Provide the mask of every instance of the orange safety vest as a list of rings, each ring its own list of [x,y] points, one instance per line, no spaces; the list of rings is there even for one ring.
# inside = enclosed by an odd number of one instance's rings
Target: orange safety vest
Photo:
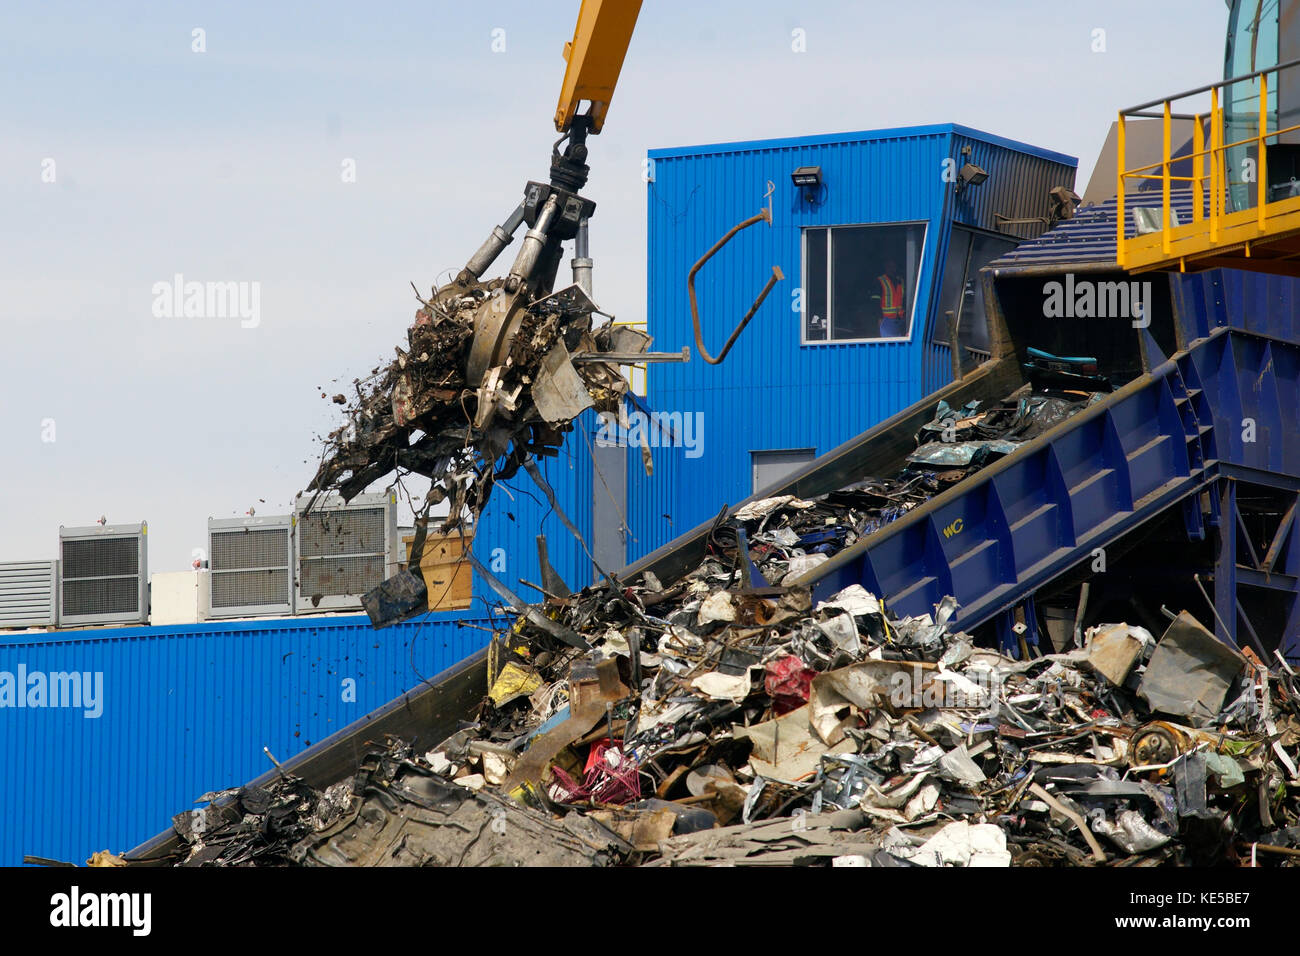
[[[881,301],[882,317],[902,319],[903,315],[903,287],[901,283],[895,282],[886,275],[880,275],[878,279],[881,289]]]

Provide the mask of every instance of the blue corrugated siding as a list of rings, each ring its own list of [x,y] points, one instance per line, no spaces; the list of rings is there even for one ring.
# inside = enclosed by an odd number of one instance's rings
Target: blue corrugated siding
[[[690,460],[680,448],[654,450],[655,476],[645,478],[635,451],[629,464],[631,559],[645,554],[750,493],[752,450],[808,447],[823,453],[950,381],[948,349],[927,344],[952,210],[946,207],[953,189],[943,179],[944,159],[957,158],[961,144],[974,143],[973,159],[990,172],[989,182],[966,192],[968,209],[962,220],[993,229],[993,211],[1012,217],[1045,214],[1049,186],[1074,184],[1072,159],[950,125],[911,130],[651,151],[656,180],[648,185],[648,322],[657,348],[674,349],[694,341],[684,280],[693,261],[734,224],[758,210],[767,181],[775,183],[773,227],[752,226],[710,263],[697,284],[707,346],[716,352],[775,264],[787,275],[722,364],[656,365],[649,372],[649,402],[656,410],[704,413],[703,455]],[[801,285],[801,226],[927,221],[909,343],[800,345],[801,317],[791,309],[791,293]],[[790,173],[800,165],[821,165],[826,188],[823,202],[810,206],[790,182]]]
[[[927,394],[941,388],[952,381],[952,350],[949,346],[939,343],[930,343],[925,349],[923,392]]]
[[[511,480],[495,488],[484,512],[475,539],[474,554],[524,601],[540,600],[541,595],[521,584],[520,579],[542,584],[536,545],[537,534],[547,535],[549,561],[569,586],[576,589],[593,582],[592,563],[547,502],[544,494],[522,468]],[[590,547],[592,536],[592,471],[589,445],[596,441],[597,418],[591,409],[579,417],[556,458],[538,459],[539,468],[556,493],[557,501]],[[475,575],[476,610],[486,611],[484,603],[497,604],[502,600]]]
[[[649,374],[649,402],[657,410],[703,414],[702,455],[692,459],[680,448],[655,449],[655,476],[645,478],[635,453],[629,465],[633,535],[630,557],[642,555],[711,516],[722,505],[750,494],[752,450],[808,447],[824,452],[918,398],[922,387],[920,354],[930,302],[943,200],[940,175],[950,140],[945,130],[858,142],[820,141],[730,152],[655,153],[655,181],[649,184],[648,322],[658,348],[673,349],[694,341],[684,279],[693,262],[729,228],[761,207],[767,181],[775,183],[773,226],[756,225],[740,235],[708,265],[697,284],[707,346],[715,353],[776,264],[786,275],[720,367],[696,359],[685,365],[652,365]],[[792,309],[792,292],[801,286],[801,227],[905,220],[929,222],[920,262],[912,340],[904,343],[800,345],[801,316]],[[802,165],[821,165],[826,186],[824,202],[809,205],[790,181],[791,170]]]
[[[953,202],[952,217],[955,222],[991,231],[1002,231],[1021,238],[1034,238],[1046,231],[1047,223],[1008,225],[999,219],[1029,219],[1048,216],[1050,209],[1049,191],[1056,186],[1074,187],[1077,164],[1065,157],[1049,159],[1023,148],[1017,148],[986,141],[975,136],[960,134],[954,136],[952,152],[958,168],[968,160],[990,172],[989,179],[980,186],[966,189]],[[969,145],[972,155],[963,158],[961,151]]]
[[[202,792],[240,785],[269,769],[263,745],[282,761],[398,696],[432,676],[485,645],[490,632],[460,625],[455,615],[431,615],[380,631],[373,630],[364,616],[237,622],[170,627],[109,628],[18,637],[0,644],[0,671],[87,672],[103,674],[103,712],[99,718],[86,718],[80,709],[0,709],[0,750],[6,767],[0,782],[0,865],[19,865],[24,853],[80,863],[97,850],[125,851],[166,828],[172,815],[189,808]],[[343,680],[355,680],[355,702],[343,701]],[[488,621],[467,619],[465,623],[487,626]]]

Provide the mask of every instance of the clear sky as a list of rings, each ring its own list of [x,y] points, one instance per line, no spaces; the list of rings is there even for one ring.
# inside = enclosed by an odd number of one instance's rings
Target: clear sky
[[[206,541],[206,518],[283,512],[313,474],[319,435],[337,424],[338,408],[322,399],[392,355],[416,309],[409,282],[424,288],[461,264],[516,203],[525,180],[546,178],[564,41],[571,37],[579,0],[481,0],[477,2],[9,2],[0,6],[0,436],[0,561],[55,558],[58,526],[149,520],[151,570],[180,570]],[[640,165],[647,148],[947,122],[961,123],[1080,157],[1080,193],[1117,109],[1220,78],[1226,21],[1224,0],[934,0],[906,3],[871,0],[646,0],[604,134],[591,141],[593,173],[586,193],[600,204],[591,228],[597,300],[624,320],[644,316],[645,202]],[[154,286],[179,274],[192,281],[259,283],[258,319],[156,316]],[[804,30],[806,51],[791,49],[795,30]],[[355,162],[355,182],[344,182],[347,160]],[[206,51],[193,52],[198,28]]]

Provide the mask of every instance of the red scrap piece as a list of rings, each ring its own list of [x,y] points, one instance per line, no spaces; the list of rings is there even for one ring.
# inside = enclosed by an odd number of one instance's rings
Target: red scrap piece
[[[605,740],[599,740],[591,747],[581,783],[575,780],[560,767],[552,768],[554,783],[551,790],[551,797],[559,802],[570,803],[589,800],[593,803],[623,805],[641,799],[639,769],[636,761]]]
[[[789,655],[766,664],[765,687],[766,692],[773,700],[773,711],[779,716],[797,709],[809,701],[811,682],[818,672],[808,667],[796,655]]]

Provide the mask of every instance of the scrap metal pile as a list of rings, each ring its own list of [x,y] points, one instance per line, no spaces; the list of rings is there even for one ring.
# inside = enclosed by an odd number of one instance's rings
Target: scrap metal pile
[[[1019,660],[981,646],[949,625],[957,604],[949,597],[927,616],[899,618],[858,584],[819,602],[795,579],[836,551],[909,510],[951,483],[1089,403],[1087,396],[1051,397],[1024,391],[987,411],[940,407],[897,479],[867,480],[809,502],[787,496],[755,501],[714,526],[701,564],[677,581],[660,581],[650,571],[529,606],[489,648],[484,699],[454,734],[422,755],[397,740],[377,747],[354,777],[318,794],[286,775],[270,793],[237,791],[175,821],[189,863],[359,865],[481,862],[686,865],[1208,865],[1287,864],[1300,857],[1300,802],[1296,797],[1300,712],[1295,675],[1281,658],[1274,673],[1253,652],[1227,646],[1184,611],[1160,637],[1125,623],[1097,625],[1047,654],[1026,646]],[[942,462],[932,444],[970,446]]]
[[[387,750],[367,755],[355,776],[318,792],[286,772],[265,787],[247,787],[204,795],[210,806],[175,816],[173,827],[187,849],[180,866],[489,866],[500,865],[585,866],[620,860],[631,849],[595,822],[576,816],[559,819],[489,793],[477,794],[434,773],[396,741]]]
[[[494,646],[486,699],[475,722],[427,754],[431,768],[473,789],[495,789],[539,810],[590,815],[636,848],[629,861],[665,864],[781,864],[838,861],[858,865],[1070,865],[1239,862],[1250,855],[1286,863],[1300,840],[1300,805],[1293,788],[1300,737],[1300,708],[1292,673],[1271,674],[1257,657],[1222,644],[1186,612],[1160,638],[1122,623],[1089,628],[1082,646],[1019,660],[976,646],[969,635],[950,630],[951,598],[923,618],[896,618],[858,584],[815,604],[804,587],[752,589],[744,583],[739,547],[715,536],[710,558],[670,588],[650,576],[546,604],[548,614],[590,646],[573,648],[526,623]],[[741,520],[756,542],[774,534],[770,514]]]
[[[908,472],[914,473],[926,468],[961,468],[960,472],[944,472],[947,480],[960,479],[1004,456],[1104,397],[1101,391],[1074,392],[1036,391],[1032,385],[1026,385],[991,408],[981,412],[981,402],[974,401],[959,409],[952,409],[943,400],[938,403],[935,418],[924,426],[917,438],[919,448],[908,457]]]
[[[1289,863],[1300,855],[1300,801],[1296,797],[1300,720],[1295,675],[1286,667],[1273,674],[1250,652],[1227,647],[1184,611],[1160,638],[1123,623],[1090,628],[1083,646],[1020,661],[978,646],[947,623],[955,604],[942,601],[935,616],[897,619],[858,585],[814,605],[802,587],[760,596],[735,587],[735,567],[720,553],[670,589],[652,581],[585,592],[547,610],[590,644],[579,650],[525,624],[492,648],[488,692],[474,721],[422,756],[397,740],[367,756],[357,775],[318,793],[287,775],[268,788],[204,795],[213,805],[175,818],[187,865],[640,864],[669,865],[1112,865]]]
[[[411,472],[431,478],[432,487],[421,509],[449,500],[448,531],[482,511],[496,479],[509,479],[530,456],[553,456],[572,426],[570,421],[589,406],[612,411],[628,388],[616,361],[601,361],[602,353],[644,353],[651,340],[638,330],[606,324],[593,328],[594,305],[578,286],[570,286],[519,308],[501,290],[500,279],[485,283],[449,284],[421,302],[405,348],[398,348],[395,360],[355,383],[356,396],[347,410],[347,422],[329,435],[321,463],[308,489],[315,492],[336,491],[348,500],[391,472]],[[501,334],[493,341],[503,353],[499,363],[482,369],[485,338],[495,330]]]

